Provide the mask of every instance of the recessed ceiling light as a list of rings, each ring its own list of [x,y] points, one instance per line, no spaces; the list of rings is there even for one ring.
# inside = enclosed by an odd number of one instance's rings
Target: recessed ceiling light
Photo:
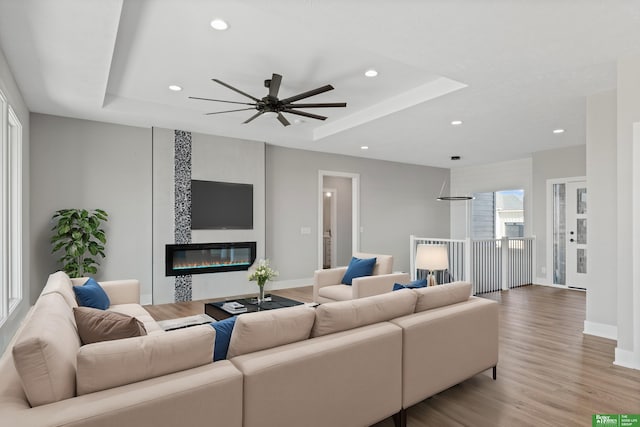
[[[182,87],[177,85],[171,85],[167,88],[169,88],[169,90],[174,91],[181,91],[182,89]]]
[[[458,126],[456,125],[461,125],[463,122],[460,120],[453,120],[452,122],[451,120],[451,125]]]
[[[210,24],[212,28],[217,29],[215,30],[223,31],[228,29],[228,25],[226,21],[225,21],[221,19],[217,18],[212,20]]]
[[[565,132],[565,130],[563,129],[557,129],[553,130],[553,133],[556,134],[560,134]]]
[[[378,74],[378,72],[374,69],[369,69],[364,73],[366,77],[376,77]]]
[[[370,148],[367,146],[361,146],[361,148],[360,146],[361,150],[367,150]]]

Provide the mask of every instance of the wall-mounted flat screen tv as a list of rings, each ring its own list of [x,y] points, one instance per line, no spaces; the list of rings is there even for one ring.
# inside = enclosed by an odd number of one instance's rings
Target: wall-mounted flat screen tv
[[[192,211],[191,229],[253,229],[253,185],[249,184],[195,180],[191,180],[191,189]]]

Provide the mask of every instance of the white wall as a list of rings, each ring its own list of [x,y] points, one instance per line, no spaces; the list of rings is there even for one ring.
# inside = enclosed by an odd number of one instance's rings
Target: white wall
[[[106,256],[101,262],[96,278],[104,280],[132,278],[140,280],[143,303],[149,303],[151,294],[151,130],[147,129],[32,113],[31,118],[32,143],[31,162],[31,212],[32,276],[31,289],[32,299],[36,299],[46,282],[48,275],[61,267],[56,261],[60,257],[50,254],[51,217],[56,210],[67,208],[105,209],[109,215],[109,221],[103,225],[107,235]]]
[[[192,230],[192,243],[198,243],[257,241],[257,259],[264,258],[265,248],[265,164],[263,143],[218,136],[192,133],[192,179],[252,184],[254,192],[254,226],[252,230]],[[153,193],[154,197],[153,210],[153,304],[174,302],[174,277],[165,277],[165,245],[174,243],[174,130],[153,128]],[[255,283],[247,281],[247,271],[192,275],[192,296],[195,300],[255,293],[257,288]]]
[[[616,339],[617,335],[617,224],[615,217],[617,199],[616,195],[617,135],[616,102],[617,104],[616,90],[591,95],[587,100],[586,109],[586,165],[588,181],[588,221],[587,240],[589,244],[587,263],[588,277],[586,303],[585,333]]]
[[[617,327],[618,339],[616,351],[616,363],[640,369],[640,324],[636,324],[634,314],[640,311],[640,307],[633,307],[638,296],[633,294],[640,280],[640,273],[633,265],[638,263],[640,253],[634,253],[635,242],[634,229],[640,225],[634,222],[635,210],[640,208],[634,205],[634,199],[638,197],[640,183],[634,182],[634,171],[639,167],[634,162],[634,156],[640,148],[639,141],[634,141],[633,132],[634,123],[640,122],[640,65],[640,56],[618,60],[617,87],[617,213],[617,285]]]
[[[423,237],[449,238],[449,204],[435,201],[443,181],[448,181],[448,169],[426,167],[284,148],[268,145],[266,154],[267,168],[267,244],[266,253],[281,273],[280,281],[300,281],[300,284],[311,284],[310,279],[317,268],[318,202],[318,171],[322,170],[360,174],[360,249],[365,252],[392,254],[394,258],[394,270],[409,271],[409,238],[411,234]],[[301,228],[311,228],[311,234],[301,234]]]
[[[23,299],[0,327],[0,354],[5,349],[29,309],[31,296],[29,284],[32,279],[30,273],[31,258],[30,229],[29,215],[30,211],[30,161],[30,121],[29,112],[5,58],[4,53],[0,49],[0,89],[7,99],[8,104],[12,107],[22,125],[22,185],[23,189],[22,206],[22,261],[23,265],[22,272],[23,283],[22,290]]]
[[[547,266],[547,236],[549,229],[553,225],[547,223],[547,180],[551,179],[586,176],[586,145],[536,152],[532,154],[532,192],[535,204],[531,205],[533,222],[532,227],[532,234],[536,236],[536,269],[537,283],[552,284],[551,266]]]
[[[492,192],[504,190],[524,189],[525,231],[525,236],[532,236],[532,209],[533,203],[532,180],[532,162],[530,158],[484,165],[465,167],[451,169],[451,179],[450,194],[444,194],[453,196],[468,195],[478,192]],[[451,204],[451,239],[463,239],[467,237],[468,217],[471,202],[459,201],[457,202],[445,202]]]

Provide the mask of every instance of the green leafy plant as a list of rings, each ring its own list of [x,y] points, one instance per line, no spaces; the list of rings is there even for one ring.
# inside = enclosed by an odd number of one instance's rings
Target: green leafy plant
[[[58,260],[62,265],[63,270],[71,277],[81,277],[88,274],[97,274],[98,256],[105,258],[106,235],[101,226],[102,222],[108,220],[108,215],[104,210],[96,209],[91,211],[83,209],[63,209],[55,212],[51,219],[57,222],[52,229],[53,233],[51,240],[53,254],[61,250],[64,255]]]

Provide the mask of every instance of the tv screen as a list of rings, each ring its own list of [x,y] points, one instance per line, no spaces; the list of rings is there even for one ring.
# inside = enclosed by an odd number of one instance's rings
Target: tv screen
[[[191,223],[191,229],[253,229],[253,185],[248,184],[195,180],[191,180],[191,187],[192,214]]]

